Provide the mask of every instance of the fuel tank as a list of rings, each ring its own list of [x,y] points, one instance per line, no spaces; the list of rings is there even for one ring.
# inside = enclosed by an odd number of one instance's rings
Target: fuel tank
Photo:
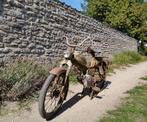
[[[76,61],[82,65],[85,65],[86,67],[87,63],[86,58],[77,51],[74,52],[74,57]]]

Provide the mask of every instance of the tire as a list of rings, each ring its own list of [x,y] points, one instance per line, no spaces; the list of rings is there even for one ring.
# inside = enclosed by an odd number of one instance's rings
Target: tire
[[[67,83],[64,87],[63,94],[64,92],[64,96],[62,97],[60,96],[60,92],[62,91],[58,90],[59,93],[57,94],[59,94],[58,98],[59,96],[59,99],[56,106],[55,107],[51,112],[46,112],[48,111],[44,108],[46,107],[45,104],[46,100],[46,96],[51,96],[54,96],[52,97],[51,100],[53,99],[56,99],[56,95],[55,98],[54,95],[50,95],[52,94],[51,93],[54,94],[54,90],[55,91],[57,92],[55,89],[51,89],[50,87],[52,83],[54,83],[55,78],[60,78],[58,77],[63,76],[65,77],[62,79],[66,79],[65,78],[66,70],[64,73],[58,74],[59,76],[53,75],[55,74],[50,74],[46,80],[40,92],[38,105],[39,109],[39,112],[42,118],[45,118],[47,120],[52,120],[50,119],[54,118],[55,115],[58,111],[61,106],[67,95],[69,83],[68,81]],[[51,92],[50,94],[48,95],[47,95],[48,91],[49,89]],[[61,83],[64,84],[64,83],[65,82]],[[63,88],[63,85],[62,86]],[[52,106],[52,103],[51,104]]]

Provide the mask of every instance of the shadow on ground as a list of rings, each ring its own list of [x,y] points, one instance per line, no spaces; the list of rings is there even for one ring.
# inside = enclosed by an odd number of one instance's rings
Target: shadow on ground
[[[47,121],[49,121],[60,115],[66,111],[66,110],[70,108],[77,103],[86,96],[89,95],[89,91],[87,89],[86,91],[83,96],[81,93],[79,93],[75,94],[75,95],[63,104],[59,111],[54,117],[49,120]],[[106,81],[104,86],[102,90],[102,91],[108,87],[111,83],[110,81]],[[102,99],[102,97],[101,96],[97,96],[94,98]]]

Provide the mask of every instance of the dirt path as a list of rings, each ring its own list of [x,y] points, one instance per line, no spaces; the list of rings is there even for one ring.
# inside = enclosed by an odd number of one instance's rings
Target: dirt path
[[[138,84],[142,82],[139,78],[144,76],[147,75],[147,62],[142,62],[144,63],[137,64],[122,70],[116,70],[116,74],[114,74],[111,76],[107,77],[107,81],[111,81],[111,83],[105,90],[100,93],[98,97],[92,100],[87,96],[86,96],[82,98],[77,93],[81,91],[81,87],[80,85],[72,86],[70,88],[70,93],[68,94],[68,98],[66,102],[64,104],[62,109],[59,114],[55,119],[51,120],[51,122],[95,122],[101,118],[101,117],[107,113],[105,112],[109,110],[116,109],[114,108],[120,104],[120,102],[121,98],[126,96],[125,92],[130,89],[131,89]],[[13,116],[9,116],[0,118],[0,122],[47,122],[41,118],[38,112],[38,110],[37,103],[35,103],[32,108],[32,112],[25,112],[18,115]]]

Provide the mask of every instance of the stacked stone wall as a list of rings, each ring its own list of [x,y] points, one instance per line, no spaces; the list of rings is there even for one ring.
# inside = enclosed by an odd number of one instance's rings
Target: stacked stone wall
[[[84,47],[92,45],[92,48],[97,49],[101,51],[101,55],[110,55],[121,51],[132,50],[136,50],[136,40],[124,34],[101,23],[91,18],[84,15],[80,12],[63,3],[59,2],[55,2],[50,0],[0,0],[0,61],[6,61],[12,58],[21,57],[36,57],[39,59],[46,59],[50,61],[58,58],[62,56],[63,52],[66,48],[66,44],[64,39],[62,37],[65,35],[70,38],[78,35],[79,36],[84,38],[89,35],[95,39],[93,43],[89,40],[86,42]]]

